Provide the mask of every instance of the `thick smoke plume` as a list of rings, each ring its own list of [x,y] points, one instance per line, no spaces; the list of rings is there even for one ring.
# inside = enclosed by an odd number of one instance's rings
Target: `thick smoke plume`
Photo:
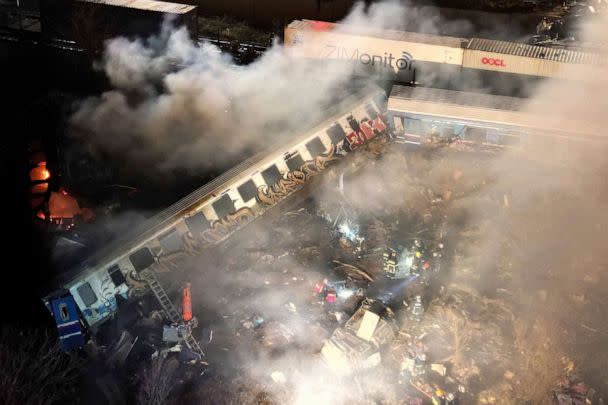
[[[176,29],[168,21],[157,36],[147,39],[130,40],[125,38],[109,40],[100,66],[114,88],[98,97],[92,97],[79,104],[72,120],[76,134],[95,149],[112,158],[123,158],[130,166],[162,170],[180,168],[200,170],[218,166],[224,167],[226,161],[235,161],[255,150],[317,124],[329,105],[348,93],[347,87],[353,80],[350,66],[326,65],[300,59],[294,60],[286,56],[284,48],[276,43],[258,60],[247,66],[239,66],[228,56],[211,44],[195,45],[184,28]],[[433,26],[441,20],[443,26],[467,24],[460,20],[446,23],[437,15],[427,19],[412,18],[406,7],[397,2],[384,2],[366,7],[360,2],[343,22],[364,28],[368,27],[398,29],[407,21],[408,30],[439,34]]]
[[[274,45],[257,61],[247,66],[238,66],[227,56],[211,45],[194,46],[184,29],[173,30],[166,26],[159,36],[146,41],[119,38],[109,42],[101,65],[115,89],[84,101],[79,107],[72,120],[86,141],[113,157],[124,157],[134,165],[146,165],[159,168],[187,168],[202,169],[225,165],[226,160],[233,161],[258,149],[263,145],[269,145],[317,123],[330,103],[341,97],[350,78],[347,70],[338,67],[328,68],[304,61],[295,61],[286,57],[282,46]]]

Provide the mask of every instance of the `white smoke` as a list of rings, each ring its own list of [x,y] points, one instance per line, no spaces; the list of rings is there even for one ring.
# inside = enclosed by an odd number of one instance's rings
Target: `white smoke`
[[[275,42],[256,62],[241,67],[216,47],[207,43],[196,46],[189,37],[185,28],[175,29],[168,20],[158,35],[147,39],[116,38],[107,42],[103,58],[98,64],[114,88],[98,96],[90,97],[79,104],[72,118],[74,131],[84,142],[113,159],[122,159],[130,166],[158,170],[181,168],[200,170],[218,166],[225,168],[226,161],[233,162],[261,147],[278,141],[285,136],[292,136],[317,123],[330,105],[349,93],[348,87],[354,80],[350,65],[326,64],[288,57],[283,47]],[[357,27],[396,29],[407,24],[411,30],[438,33],[432,27],[439,25],[440,17],[419,19],[404,4],[394,1],[373,4],[366,8],[361,2],[356,4],[343,23]],[[450,23],[462,25],[467,23],[459,20]],[[357,77],[358,82],[373,80]]]
[[[148,41],[119,38],[108,43],[102,64],[104,70],[115,89],[83,101],[71,120],[87,142],[116,158],[121,157],[136,165],[146,164],[161,168],[205,168],[223,165],[226,160],[233,161],[264,145],[269,145],[317,123],[327,107],[342,94],[350,78],[347,69],[336,66],[328,67],[300,60],[292,60],[285,56],[283,48],[275,44],[258,60],[247,66],[237,66],[214,46],[207,44],[197,47],[190,40],[185,29],[164,29],[158,38]]]

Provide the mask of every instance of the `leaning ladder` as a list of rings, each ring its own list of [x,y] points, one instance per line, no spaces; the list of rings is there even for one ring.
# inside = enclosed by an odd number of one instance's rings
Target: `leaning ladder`
[[[169,322],[178,323],[182,322],[180,315],[159,281],[154,271],[150,269],[145,269],[139,273],[147,283],[160,304]],[[203,357],[204,353],[195,338],[193,337],[189,327],[188,327],[184,337],[187,346],[193,351]]]

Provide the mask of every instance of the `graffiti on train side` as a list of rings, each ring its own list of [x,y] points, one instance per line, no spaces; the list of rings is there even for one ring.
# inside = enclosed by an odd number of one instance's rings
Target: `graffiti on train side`
[[[343,143],[348,143],[348,150],[353,150],[378,135],[386,133],[387,129],[383,116],[379,115],[374,119],[363,121],[357,125],[357,130],[352,132],[336,145],[332,145],[329,151],[311,160],[305,162],[299,169],[288,172],[277,182],[271,186],[264,185],[259,187],[256,197],[256,202],[263,206],[272,206],[295,191],[315,176],[319,174],[334,162],[342,158],[345,154]],[[222,240],[234,231],[252,221],[255,217],[255,213],[248,207],[243,207],[235,212],[212,222],[210,228],[199,234],[203,245],[213,244]],[[198,247],[194,239],[189,247],[194,250]]]
[[[214,221],[210,224],[210,228],[202,232],[201,237],[204,242],[209,243],[215,243],[220,241],[230,234],[232,232],[247,224],[255,218],[254,212],[248,207],[243,207],[235,212],[224,217]]]
[[[307,161],[298,169],[288,172],[279,180],[274,184],[269,186],[265,185],[259,187],[256,199],[259,203],[268,206],[272,206],[295,191],[315,176],[322,172],[330,164],[340,159],[343,155],[338,152],[338,148],[332,145],[329,152],[321,155],[312,160]]]
[[[383,115],[378,115],[377,117],[371,120],[361,122],[359,125],[359,129],[351,132],[346,135],[346,139],[351,150],[354,150],[363,145],[366,141],[370,140],[376,136],[386,133],[387,129]]]
[[[132,270],[126,274],[126,283],[129,288],[128,293],[129,298],[136,297],[140,297],[144,295],[148,290],[148,286],[146,282],[140,278],[136,271]]]

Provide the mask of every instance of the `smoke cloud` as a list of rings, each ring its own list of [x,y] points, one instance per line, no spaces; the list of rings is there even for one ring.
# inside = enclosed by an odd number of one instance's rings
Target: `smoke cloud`
[[[208,43],[197,48],[190,40],[185,29],[164,28],[159,37],[147,41],[119,38],[109,42],[101,65],[115,89],[84,101],[73,116],[73,122],[86,141],[113,157],[125,158],[134,165],[144,164],[158,169],[183,168],[201,169],[219,166],[225,167],[225,161],[233,161],[247,155],[265,145],[269,145],[317,123],[329,105],[346,93],[345,89],[350,78],[347,70],[339,67],[325,67],[304,61],[295,61],[285,57],[282,46],[274,45],[258,60],[248,66],[238,66],[227,56]]]
[[[147,39],[116,38],[107,42],[103,58],[97,65],[106,75],[113,88],[99,96],[90,97],[77,105],[72,120],[75,135],[110,158],[122,159],[131,166],[163,171],[176,168],[184,168],[199,171],[215,167],[225,167],[226,161],[233,162],[264,146],[316,124],[330,105],[348,94],[348,89],[354,80],[350,66],[336,64],[325,64],[287,57],[283,47],[275,43],[255,63],[240,67],[227,55],[208,42],[196,47],[184,27],[176,29],[167,21],[158,35]],[[398,2],[382,2],[366,6],[359,2],[343,22],[363,28],[407,29],[435,34],[440,31],[433,28],[441,25],[446,32],[451,25],[462,27],[468,23],[464,20],[445,21],[437,14],[430,17],[431,11],[424,12],[425,18],[415,18],[422,11],[408,8]],[[429,82],[434,76],[418,80]],[[366,80],[358,77],[357,82]]]

